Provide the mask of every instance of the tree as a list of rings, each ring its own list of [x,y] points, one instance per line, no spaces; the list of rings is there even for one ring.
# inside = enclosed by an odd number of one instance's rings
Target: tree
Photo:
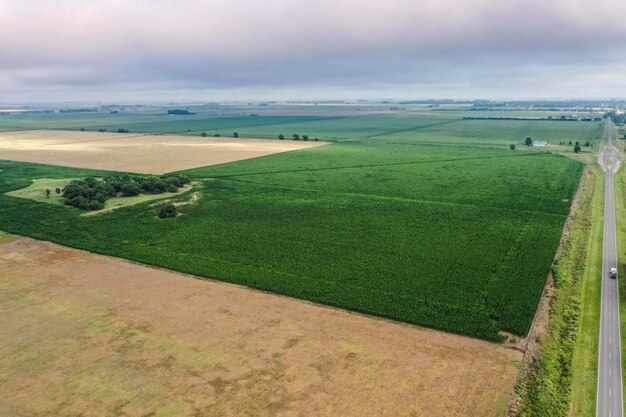
[[[127,197],[139,195],[141,191],[141,189],[137,184],[133,183],[124,183],[121,187],[121,191],[123,196]]]
[[[318,141],[320,140],[316,137],[315,139],[314,137],[314,141]]]
[[[528,136],[525,140],[525,144],[528,146],[531,146],[533,142],[532,143],[532,139],[529,137]]]
[[[80,128],[80,131],[84,132],[85,130],[85,128]]]
[[[172,204],[167,204],[169,205],[162,206],[159,211],[158,216],[160,218],[172,218],[177,216],[177,212],[176,207]]]
[[[238,132],[234,132],[233,134],[233,138],[239,138],[239,136]]]
[[[161,194],[167,190],[168,184],[161,178],[157,176],[150,176],[145,178],[142,184],[141,184],[144,191],[148,193],[155,194]]]
[[[286,137],[282,134],[279,134],[278,137],[279,140],[284,140],[285,138]]]
[[[56,194],[61,194],[61,190],[58,186],[55,190]]]
[[[511,150],[515,150],[516,149],[516,145],[514,144],[510,144],[509,146]]]
[[[292,136],[294,140],[299,140],[300,138],[298,134],[294,133]]]
[[[304,141],[308,141],[309,139],[308,135],[303,135],[302,138]]]
[[[46,189],[45,192],[46,197],[49,198],[51,193],[50,189]]]
[[[577,143],[579,142],[577,142],[574,148],[574,152],[577,153],[579,153],[581,149],[580,145]]]
[[[104,208],[104,206],[103,202],[96,200],[91,200],[86,204],[85,209],[86,209],[90,211],[96,210],[100,210]]]
[[[203,137],[207,137],[207,133],[206,132],[202,132],[201,135]]]

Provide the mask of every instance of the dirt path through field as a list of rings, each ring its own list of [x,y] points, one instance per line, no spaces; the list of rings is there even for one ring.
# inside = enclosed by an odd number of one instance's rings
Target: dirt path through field
[[[0,235],[0,415],[13,416],[314,416],[453,416],[492,417],[503,408],[514,382],[519,352],[481,341],[366,317],[218,282],[204,281],[172,272],[145,267],[114,258],[95,255],[23,237]]]

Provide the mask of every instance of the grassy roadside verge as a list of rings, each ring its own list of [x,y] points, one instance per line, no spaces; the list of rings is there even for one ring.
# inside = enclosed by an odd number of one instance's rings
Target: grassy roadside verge
[[[532,355],[525,370],[520,375],[516,389],[520,401],[510,411],[510,415],[527,417],[532,416],[588,416],[594,414],[595,406],[599,310],[599,282],[594,278],[600,275],[602,256],[602,230],[604,175],[595,164],[588,166],[587,171],[581,181],[575,208],[567,223],[561,249],[553,267],[554,288],[550,304],[550,318],[546,329],[540,337],[540,346]]]
[[[591,201],[591,218],[585,221],[591,221],[582,286],[580,322],[573,358],[572,373],[571,407],[569,415],[573,417],[585,417],[595,415],[597,383],[597,370],[601,290],[600,281],[602,265],[604,196],[605,177],[600,168],[595,165],[595,182],[594,191]]]

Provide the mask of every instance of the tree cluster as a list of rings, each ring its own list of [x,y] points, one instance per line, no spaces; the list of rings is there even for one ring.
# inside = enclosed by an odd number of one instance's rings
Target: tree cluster
[[[302,140],[306,141],[310,140],[308,135],[304,135],[300,136],[299,134],[295,133],[293,134],[292,135],[292,139],[295,140]],[[278,137],[279,140],[285,140],[285,136],[283,134],[279,134]],[[313,141],[319,141],[319,138],[314,138]]]
[[[166,192],[177,192],[179,188],[190,182],[190,179],[186,176],[174,174],[167,174],[162,176],[150,176],[144,177],[124,175],[122,176],[111,176],[107,177],[102,180],[91,177],[86,178],[83,180],[75,180],[63,189],[62,194],[66,204],[85,210],[99,210],[104,208],[104,204],[109,198],[117,196],[122,197],[126,197],[135,196],[141,194],[160,194]]]
[[[613,111],[606,114],[606,116],[610,118],[615,124],[624,124],[626,121],[626,113],[625,113]]]

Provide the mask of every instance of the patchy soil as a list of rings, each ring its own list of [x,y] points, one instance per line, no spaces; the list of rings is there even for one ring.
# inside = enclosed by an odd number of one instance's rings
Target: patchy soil
[[[74,167],[151,174],[158,174],[223,163],[323,145],[325,142],[284,141],[251,139],[209,138],[168,135],[122,134],[101,132],[31,130],[31,131],[0,132],[0,152],[2,159]]]
[[[0,415],[14,416],[348,416],[455,416],[492,417],[502,412],[513,386],[520,353],[496,344],[377,319],[231,285],[203,280],[21,237],[0,234]]]

